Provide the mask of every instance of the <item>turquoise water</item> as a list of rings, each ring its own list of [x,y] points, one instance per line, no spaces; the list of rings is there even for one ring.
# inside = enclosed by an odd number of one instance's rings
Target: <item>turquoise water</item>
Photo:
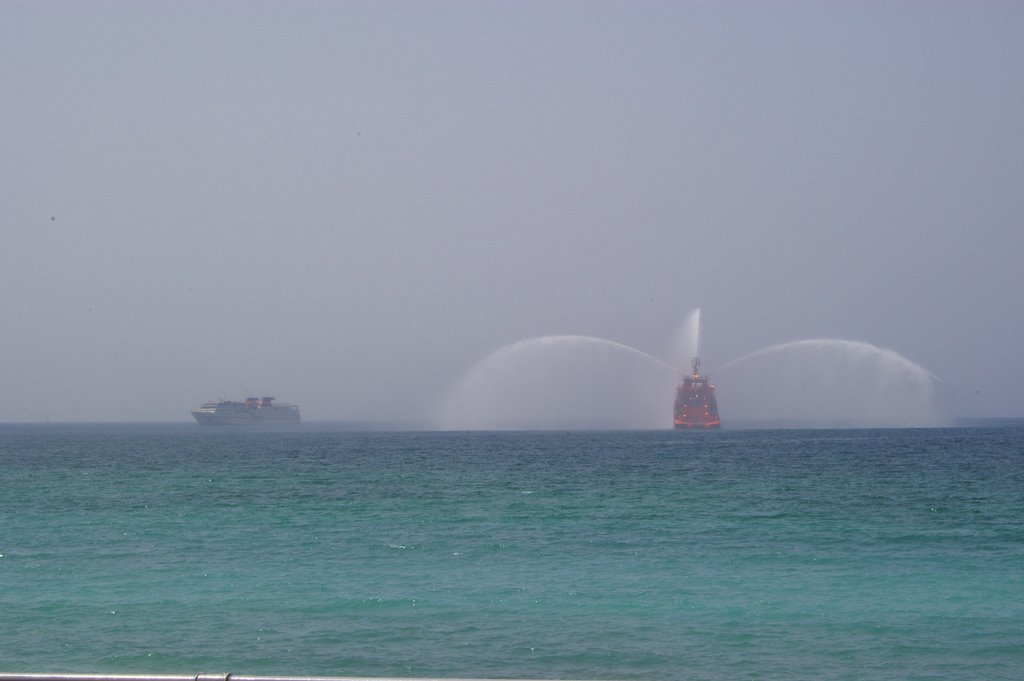
[[[223,430],[181,425],[29,426],[0,425],[0,672],[198,673],[601,679],[1014,679],[1024,678],[1024,428],[541,433],[359,433],[310,426],[286,432]]]

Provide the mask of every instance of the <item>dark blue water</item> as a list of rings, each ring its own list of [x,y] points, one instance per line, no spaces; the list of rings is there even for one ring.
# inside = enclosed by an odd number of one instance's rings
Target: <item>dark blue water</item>
[[[905,430],[527,433],[358,433],[308,427],[284,433],[205,429],[196,426],[5,426],[0,435],[0,672],[232,673],[245,674],[615,679],[1015,679],[1024,677],[1024,429],[1015,427]]]

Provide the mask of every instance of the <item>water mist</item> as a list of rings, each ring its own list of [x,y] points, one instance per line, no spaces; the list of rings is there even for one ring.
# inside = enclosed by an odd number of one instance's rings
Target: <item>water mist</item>
[[[480,361],[461,379],[443,405],[438,427],[445,429],[512,429],[585,428],[660,429],[671,427],[674,389],[701,348],[701,309],[695,309],[675,333],[669,362],[617,341],[587,336],[562,335],[533,338],[503,346]],[[935,375],[898,353],[865,342],[837,339],[807,339],[765,347],[732,361],[707,374],[718,387],[718,404],[724,428],[740,425],[789,426],[898,427],[938,425],[934,396]]]

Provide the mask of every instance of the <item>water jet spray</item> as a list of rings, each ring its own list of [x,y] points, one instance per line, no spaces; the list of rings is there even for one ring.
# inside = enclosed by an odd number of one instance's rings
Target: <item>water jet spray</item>
[[[669,362],[618,341],[583,335],[555,335],[531,338],[500,347],[477,363],[456,386],[443,406],[440,427],[466,429],[577,427],[662,428],[666,422],[665,395],[674,388],[673,425],[678,428],[716,428],[719,423],[716,387],[700,369],[702,311],[697,307],[678,330]],[[732,360],[712,372],[723,381],[730,419],[817,424],[922,426],[936,424],[931,390],[938,377],[897,352],[863,342],[838,339],[807,339],[769,346]],[[679,369],[689,363],[690,371]]]

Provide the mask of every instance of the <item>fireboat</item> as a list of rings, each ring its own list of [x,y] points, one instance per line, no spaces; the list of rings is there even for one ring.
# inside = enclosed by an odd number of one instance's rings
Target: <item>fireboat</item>
[[[700,361],[698,357],[694,357],[691,364],[692,372],[689,376],[684,376],[682,382],[677,388],[674,406],[674,429],[715,429],[720,428],[720,423],[714,385],[710,383],[709,377],[700,375]]]

